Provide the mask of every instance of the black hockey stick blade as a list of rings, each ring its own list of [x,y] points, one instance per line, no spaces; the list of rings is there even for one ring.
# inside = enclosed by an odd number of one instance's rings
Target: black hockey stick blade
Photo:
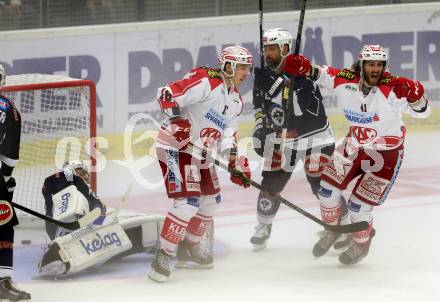
[[[354,223],[345,225],[330,225],[326,223],[317,217],[298,206],[290,202],[284,198],[280,195],[276,195],[272,197],[279,200],[282,203],[303,215],[327,229],[334,232],[339,233],[351,233],[367,229],[369,225],[368,222],[364,221]],[[191,143],[187,144],[193,148],[198,149],[207,160],[214,163],[214,164],[227,171],[242,178],[244,182],[256,188],[261,191],[263,190],[262,186],[258,183],[253,180],[246,177],[239,171],[235,169],[230,169],[227,165],[204,150],[198,146]]]
[[[83,217],[77,221],[71,222],[65,222],[59,221],[50,217],[37,212],[33,210],[16,203],[11,202],[12,206],[25,212],[29,214],[59,226],[69,230],[76,230],[82,227],[91,223],[99,217],[101,213],[101,209],[97,208],[87,214]]]
[[[277,195],[273,197],[292,209],[296,211],[310,219],[319,224],[325,228],[333,232],[340,233],[351,233],[367,229],[369,225],[368,222],[364,221],[354,223],[345,225],[330,225],[298,206],[290,202],[281,196]],[[254,187],[261,191],[263,189],[261,185],[254,181],[248,178],[247,182]],[[239,171],[235,171],[239,173]]]
[[[329,224],[324,225],[325,228],[333,232],[340,233],[351,233],[365,230],[369,227],[369,223],[366,221],[362,221],[358,222],[345,225],[327,225]]]

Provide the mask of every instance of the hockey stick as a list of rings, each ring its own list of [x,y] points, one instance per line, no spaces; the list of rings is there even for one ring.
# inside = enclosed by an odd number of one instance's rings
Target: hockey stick
[[[21,205],[13,202],[11,202],[12,206],[34,216],[69,230],[75,230],[80,228],[91,223],[97,219],[101,214],[101,210],[98,208],[96,208],[78,220],[71,222],[63,222],[37,212]]]
[[[259,30],[260,50],[260,68],[263,69],[265,64],[264,63],[264,54],[263,35],[263,0],[259,0]],[[263,121],[263,127],[266,127],[267,123],[267,119],[266,114],[264,114]],[[265,113],[266,111],[266,105],[264,99],[262,103],[262,108]]]
[[[259,30],[260,48],[260,68],[263,68],[264,66],[264,55],[263,36],[263,0],[259,0]]]
[[[369,226],[368,222],[364,221],[354,223],[345,225],[330,225],[296,205],[290,202],[278,194],[271,197],[277,200],[294,210],[305,216],[315,222],[319,224],[328,230],[333,232],[340,233],[351,233],[361,231],[367,229]],[[262,185],[245,176],[239,171],[235,169],[230,169],[227,164],[224,163],[204,150],[204,149],[197,146],[190,142],[188,145],[201,151],[203,156],[209,161],[213,163],[223,169],[233,174],[242,178],[245,183],[247,183],[261,191],[263,191]]]
[[[116,219],[122,207],[126,201],[131,191],[132,187],[132,186],[130,183],[126,191],[119,202],[118,206],[110,213],[108,222],[112,222],[115,218]]]
[[[284,148],[287,135],[288,121],[291,112],[294,106],[293,101],[294,87],[295,83],[295,79],[291,77],[291,82],[288,96],[287,105],[283,97],[283,109],[285,110],[285,114],[281,138],[281,143],[279,149],[281,155],[284,151]],[[302,3],[299,21],[297,31],[297,36],[296,38],[294,54],[297,55],[299,54],[302,36],[303,26],[305,14],[307,0],[303,0]]]

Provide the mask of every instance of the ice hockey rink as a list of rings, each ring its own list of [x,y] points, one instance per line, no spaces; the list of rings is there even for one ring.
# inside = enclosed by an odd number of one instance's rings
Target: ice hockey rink
[[[223,200],[215,220],[215,268],[208,270],[174,270],[169,281],[161,285],[146,278],[153,255],[141,254],[127,257],[61,280],[38,280],[36,267],[45,242],[41,231],[17,230],[14,277],[19,286],[32,294],[32,301],[224,301],[408,301],[438,301],[440,294],[438,283],[440,276],[439,230],[440,194],[440,159],[435,151],[440,149],[437,132],[407,135],[405,159],[396,183],[385,204],[374,210],[374,224],[377,231],[369,254],[360,264],[350,267],[343,267],[338,262],[338,253],[333,250],[321,258],[315,260],[311,253],[320,226],[283,205],[274,224],[268,248],[254,253],[249,241],[256,223],[256,200],[258,192],[252,188],[245,190],[230,184],[226,173],[220,172]],[[99,193],[111,205],[116,205],[130,181],[134,187],[123,209],[140,213],[165,214],[170,204],[160,188],[148,190],[143,188],[131,176],[127,169],[109,161],[106,168],[99,178]],[[284,197],[315,215],[319,215],[317,201],[311,194],[301,171],[295,174],[284,193]],[[156,177],[159,170],[155,163],[147,168],[149,177]],[[20,244],[23,238],[31,239],[31,244]]]

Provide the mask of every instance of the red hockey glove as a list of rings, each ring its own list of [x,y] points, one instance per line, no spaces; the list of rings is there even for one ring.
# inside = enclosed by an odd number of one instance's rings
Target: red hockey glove
[[[251,173],[249,165],[248,160],[245,156],[239,156],[241,157],[237,158],[236,159],[234,155],[234,159],[229,161],[229,165],[228,166],[229,170],[234,169],[238,171],[235,173],[230,171],[231,175],[230,180],[234,183],[243,187],[246,188],[250,186],[249,181],[251,178]]]
[[[188,144],[190,140],[190,134],[191,124],[188,119],[185,119],[177,118],[172,120],[168,128],[169,131],[172,135],[171,139],[170,144],[177,149],[180,150],[184,149]]]
[[[305,76],[309,70],[310,70],[311,66],[310,60],[306,57],[302,55],[289,54],[286,58],[283,70],[286,73],[290,75],[297,76]]]
[[[392,78],[388,84],[392,87],[394,92],[398,98],[406,97],[409,103],[414,102],[418,100],[423,96],[424,92],[424,88],[422,84],[418,81],[414,81],[403,77]]]

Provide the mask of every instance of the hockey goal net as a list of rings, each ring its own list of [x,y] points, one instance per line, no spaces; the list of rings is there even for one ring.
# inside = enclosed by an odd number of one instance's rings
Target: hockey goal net
[[[19,163],[12,173],[16,180],[17,186],[14,192],[14,202],[18,203],[41,213],[45,212],[42,188],[45,178],[59,170],[63,162],[67,160],[84,160],[90,168],[95,166],[93,148],[90,148],[90,138],[96,137],[96,91],[94,83],[89,80],[81,80],[59,75],[27,74],[6,76],[6,85],[0,88],[0,93],[13,101],[16,105],[22,117],[20,155]],[[36,225],[36,220],[23,212],[17,211],[21,226]],[[96,173],[91,173],[91,187],[96,191]]]

